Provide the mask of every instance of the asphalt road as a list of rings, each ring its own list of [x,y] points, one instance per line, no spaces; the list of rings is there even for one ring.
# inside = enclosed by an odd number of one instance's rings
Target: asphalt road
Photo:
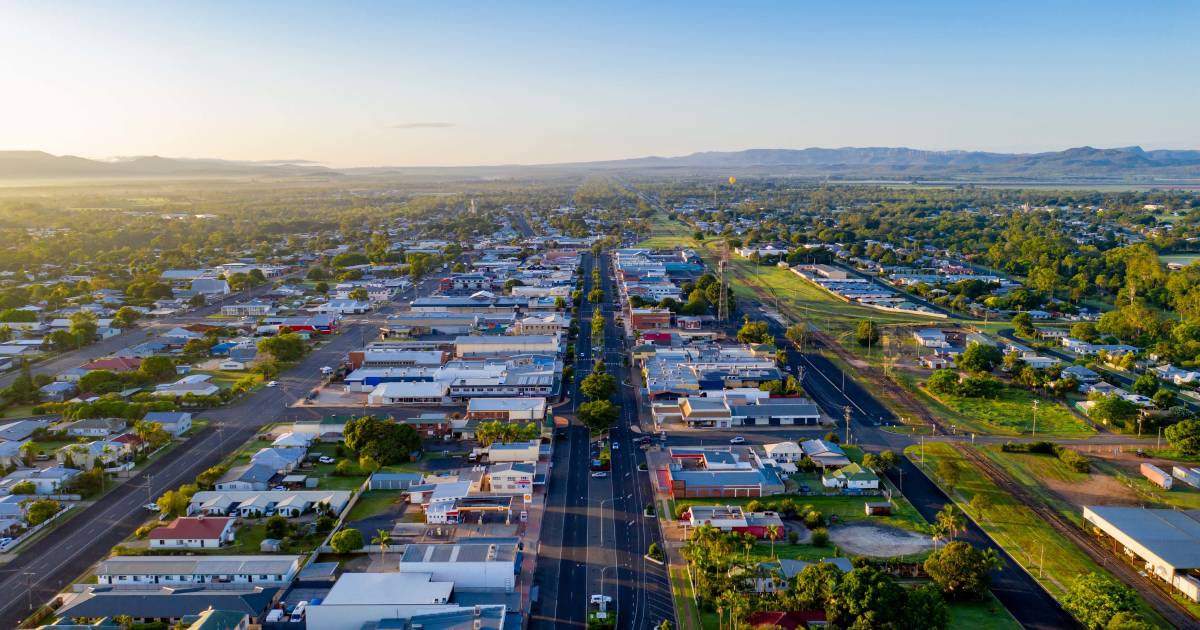
[[[293,368],[278,377],[279,387],[260,389],[229,406],[201,413],[199,418],[209,421],[209,426],[139,472],[133,477],[27,548],[0,569],[0,593],[31,593],[32,597],[0,597],[0,627],[15,627],[30,612],[27,602],[30,598],[35,607],[45,602],[110,552],[111,548],[132,534],[147,518],[148,514],[142,507],[149,499],[185,483],[191,483],[199,473],[220,462],[267,424],[322,416],[322,410],[288,405],[321,382],[320,366],[337,364],[348,351],[377,336],[377,319],[360,318],[356,320],[346,320],[338,334],[331,337]],[[422,290],[428,290],[439,280],[433,276],[422,283]],[[395,305],[388,305],[378,310],[377,315],[386,315]]]

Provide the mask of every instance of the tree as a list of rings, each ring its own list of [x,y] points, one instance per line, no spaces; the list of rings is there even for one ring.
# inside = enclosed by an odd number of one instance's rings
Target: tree
[[[992,508],[993,503],[989,495],[980,491],[972,497],[969,504],[981,517],[986,517],[986,513]]]
[[[1155,406],[1159,409],[1168,409],[1174,405],[1176,400],[1176,394],[1172,391],[1165,388],[1161,388],[1152,395],[1152,400]]]
[[[1159,384],[1157,378],[1152,374],[1148,372],[1139,376],[1134,382],[1132,386],[1133,392],[1140,395],[1150,397],[1154,395],[1159,390]]]
[[[808,336],[808,328],[806,324],[802,323],[798,323],[788,327],[785,332],[785,337],[795,345],[799,349],[803,350],[805,346]]]
[[[78,311],[70,316],[70,325],[67,332],[75,338],[76,347],[81,347],[89,344],[95,341],[98,328],[96,315],[89,311]]]
[[[1061,600],[1064,609],[1071,614],[1090,630],[1104,630],[1113,618],[1122,613],[1132,613],[1137,611],[1137,597],[1131,589],[1101,574],[1093,572],[1080,575],[1076,577]]]
[[[1111,424],[1119,426],[1123,426],[1138,415],[1139,410],[1136,405],[1115,393],[1112,393],[1094,400],[1093,405],[1089,411],[1089,416],[1106,424]]]
[[[369,301],[369,295],[368,290],[364,287],[359,286],[351,290],[348,294],[348,298],[352,300],[363,301]]]
[[[26,480],[12,485],[9,490],[10,493],[14,495],[29,495],[36,494],[37,490],[36,486],[32,481]]]
[[[209,468],[204,471],[197,476],[197,484],[205,488],[211,489],[218,480],[225,475],[228,470],[226,466],[217,465]]]
[[[257,347],[259,351],[269,354],[275,361],[284,362],[290,362],[297,361],[302,358],[307,350],[304,340],[298,335],[294,333],[285,333],[271,337],[267,337],[259,340]]]
[[[952,370],[946,369],[940,369],[934,371],[928,379],[926,385],[929,390],[935,394],[950,395],[954,395],[958,393],[958,388],[960,379],[958,374]]]
[[[858,344],[863,347],[867,347],[878,343],[880,338],[880,332],[878,327],[871,319],[860,321],[856,329],[855,339]]]
[[[950,627],[950,617],[949,610],[944,597],[935,585],[929,584],[911,589],[907,592],[906,604],[903,611],[904,621],[904,628],[920,628],[924,630],[944,630]]]
[[[899,456],[893,450],[884,450],[879,455],[878,460],[879,472],[886,472],[897,467],[900,462]]]
[[[156,504],[162,514],[177,517],[185,515],[187,512],[191,497],[182,490],[169,490],[165,492],[157,499]]]
[[[288,519],[278,514],[267,518],[264,525],[265,529],[265,534],[267,538],[282,539],[290,534],[291,527]]]
[[[388,530],[378,529],[376,534],[372,539],[372,544],[380,546],[380,561],[383,562],[385,554],[391,543],[391,538]]]
[[[978,343],[971,343],[956,359],[956,363],[961,369],[976,373],[988,373],[1001,363],[1004,357],[999,348],[988,344]]]
[[[27,467],[32,465],[36,457],[41,451],[41,450],[37,443],[32,440],[30,440],[20,444],[22,445],[18,449],[23,462]]]
[[[1090,322],[1078,322],[1073,324],[1070,330],[1070,336],[1086,342],[1093,343],[1099,339],[1099,334],[1094,323]]]
[[[346,554],[364,548],[364,540],[360,531],[352,528],[343,529],[333,535],[330,540],[330,545],[335,553]]]
[[[985,593],[990,581],[990,573],[1002,564],[995,549],[981,550],[968,543],[961,541],[952,541],[932,553],[923,565],[926,572],[950,600],[977,599]]]
[[[889,575],[872,566],[862,566],[854,569],[845,575],[838,586],[836,595],[827,602],[825,610],[830,624],[839,628],[870,628],[874,630],[907,630],[906,619],[899,611],[903,611],[907,599],[905,590]]]
[[[774,551],[775,542],[781,535],[782,531],[779,525],[772,524],[767,526],[766,532],[767,536],[771,543],[771,556],[773,560],[775,558]]]
[[[380,465],[389,465],[408,460],[413,452],[419,451],[422,440],[413,427],[379,419],[371,416],[365,416],[347,422],[344,432],[346,445],[361,456],[368,456]]]
[[[1167,427],[1164,433],[1173,448],[1186,455],[1200,455],[1200,420],[1184,420]]]
[[[116,325],[121,328],[130,328],[140,319],[141,313],[135,309],[126,306],[120,308],[114,315],[113,320]]]
[[[764,321],[752,321],[746,318],[742,326],[737,333],[737,340],[742,343],[747,344],[774,344],[774,339],[769,330],[768,324]]]
[[[953,504],[947,503],[941,511],[936,514],[934,528],[941,538],[947,538],[952,539],[961,531],[965,531],[966,527],[966,522],[965,518],[961,512],[955,508]],[[953,482],[946,481],[950,486],[957,485],[957,481]]]
[[[1024,337],[1033,337],[1036,333],[1032,318],[1027,312],[1016,313],[1011,322],[1017,334]]]
[[[1105,628],[1105,630],[1156,630],[1158,626],[1156,626],[1143,620],[1139,615],[1133,612],[1124,611],[1118,613],[1111,618]]]
[[[578,418],[590,429],[596,431],[608,429],[615,424],[618,414],[616,406],[609,400],[602,399],[583,403],[578,407]]]
[[[580,389],[583,394],[591,400],[603,400],[608,399],[616,392],[616,380],[612,375],[602,372],[593,372],[580,381]]]
[[[961,465],[956,459],[944,458],[939,461],[937,466],[938,476],[950,487],[956,486],[961,476],[962,469]]]
[[[39,499],[37,500],[28,500],[22,503],[25,509],[25,520],[31,526],[36,526],[48,520],[58,513],[61,509],[61,505],[56,501],[49,499]]]
[[[162,356],[152,356],[143,358],[139,366],[139,373],[146,379],[151,382],[159,382],[176,377],[176,373],[174,361],[168,357]]]

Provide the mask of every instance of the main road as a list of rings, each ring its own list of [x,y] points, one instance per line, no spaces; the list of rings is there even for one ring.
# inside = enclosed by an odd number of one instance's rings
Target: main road
[[[249,439],[265,424],[320,416],[320,410],[289,405],[321,382],[321,366],[337,364],[347,352],[376,337],[381,318],[361,318],[345,321],[339,332],[278,378],[279,387],[259,389],[231,405],[200,414],[209,425],[78,513],[44,537],[24,549],[12,560],[0,568],[0,593],[8,593],[10,597],[0,598],[0,628],[14,628],[31,612],[28,601],[36,607],[81,575],[145,522],[147,514],[142,507],[148,500],[185,483],[192,483],[200,472],[219,463]],[[429,290],[437,283],[437,277],[422,282],[420,290]],[[386,314],[393,306],[380,308],[379,314]]]

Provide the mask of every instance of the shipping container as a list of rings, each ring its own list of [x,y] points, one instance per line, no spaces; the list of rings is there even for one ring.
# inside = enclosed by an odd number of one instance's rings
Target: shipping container
[[[1161,487],[1168,490],[1172,487],[1173,478],[1163,470],[1153,464],[1143,463],[1140,467],[1141,473],[1152,482]]]

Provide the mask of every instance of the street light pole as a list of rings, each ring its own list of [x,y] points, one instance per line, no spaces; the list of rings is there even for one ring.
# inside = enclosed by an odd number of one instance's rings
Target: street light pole
[[[1036,431],[1037,413],[1039,401],[1035,399],[1032,403],[1033,424],[1032,427],[1032,436],[1036,438]]]

